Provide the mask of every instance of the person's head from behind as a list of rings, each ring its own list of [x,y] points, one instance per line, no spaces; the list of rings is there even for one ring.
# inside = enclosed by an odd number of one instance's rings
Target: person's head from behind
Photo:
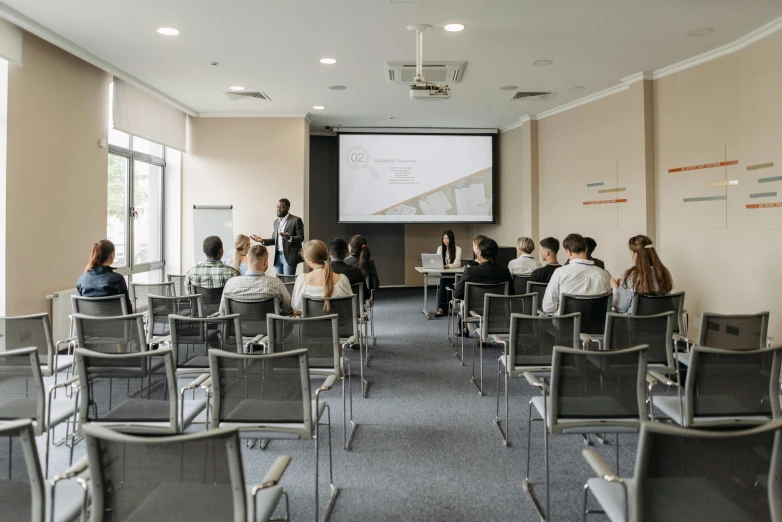
[[[341,261],[345,259],[348,255],[348,245],[343,239],[339,238],[332,238],[328,243],[328,249],[330,257],[332,261]]]
[[[277,210],[277,217],[281,218],[285,217],[288,213],[290,209],[290,202],[287,198],[283,198],[278,201]]]
[[[589,237],[584,237],[586,248],[587,259],[591,259],[592,257],[593,252],[595,251],[597,247],[597,243],[596,242],[593,238]]]
[[[638,235],[630,238],[628,245],[629,251],[634,264],[626,273],[623,284],[626,288],[628,279],[632,278],[634,291],[643,294],[661,295],[669,293],[673,287],[672,278],[669,271],[662,263],[650,238],[644,235]]]
[[[208,236],[203,242],[203,252],[209,260],[220,260],[223,255],[223,245],[220,237],[216,236]]]
[[[578,234],[569,234],[563,241],[562,245],[566,252],[569,259],[586,259],[586,243],[583,237]]]
[[[490,238],[484,238],[479,244],[478,251],[478,258],[481,263],[486,262],[494,262],[498,253],[499,249],[497,242]]]
[[[557,256],[560,246],[559,240],[555,238],[551,237],[547,237],[540,241],[539,245],[540,249],[540,255],[542,260],[549,263],[553,262],[557,262]]]
[[[241,263],[242,256],[246,256],[250,247],[251,243],[249,237],[243,234],[240,234],[235,237],[234,243],[233,266],[238,269]]]
[[[366,238],[361,235],[354,235],[349,242],[349,250],[351,256],[358,258],[359,262],[358,265],[362,273],[362,275],[366,277],[371,263],[371,255]]]
[[[487,236],[483,235],[477,235],[473,240],[473,251],[476,257],[479,255],[479,246],[481,242],[485,239],[487,239]]]
[[[85,271],[86,272],[99,266],[109,266],[114,262],[115,256],[115,247],[113,243],[107,239],[103,239],[93,244],[92,250]]]
[[[332,296],[334,286],[333,275],[333,271],[329,259],[329,254],[327,246],[321,240],[310,240],[304,243],[302,252],[304,260],[311,269],[321,269],[323,285],[323,296],[327,298]],[[330,311],[330,301],[325,301],[323,310]]]
[[[247,254],[248,268],[251,270],[264,273],[268,270],[268,249],[263,245],[254,245],[249,248]]]
[[[517,255],[525,254],[530,255],[535,249],[535,243],[531,238],[527,237],[520,237],[517,241]]]

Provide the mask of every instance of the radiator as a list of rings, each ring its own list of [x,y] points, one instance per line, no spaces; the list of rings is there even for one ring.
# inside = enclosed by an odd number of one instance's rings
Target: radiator
[[[70,316],[73,312],[72,311],[71,295],[77,294],[77,288],[62,290],[45,296],[51,301],[51,314],[52,334],[54,342],[68,339],[70,336]]]

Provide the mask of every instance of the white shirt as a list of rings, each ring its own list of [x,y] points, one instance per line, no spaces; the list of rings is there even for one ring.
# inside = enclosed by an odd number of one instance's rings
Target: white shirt
[[[303,302],[302,296],[323,297],[324,286],[308,285],[305,281],[303,272],[297,277],[292,294],[291,301],[292,308],[297,311],[301,311]],[[353,295],[353,291],[348,279],[344,274],[340,274],[340,278],[333,288],[331,297],[341,297]]]
[[[461,261],[462,249],[457,245],[455,248],[455,259],[453,260],[448,259],[448,252],[446,252],[446,263],[445,268],[461,268]],[[436,254],[442,255],[442,245],[437,250]]]
[[[528,275],[541,266],[539,262],[535,258],[535,257],[529,254],[522,254],[516,259],[509,262],[508,267],[512,275]]]
[[[564,294],[587,295],[600,295],[610,291],[610,276],[606,271],[596,266],[593,261],[582,259],[573,259],[570,263],[555,270],[547,287],[542,306],[543,311],[549,313],[555,313],[558,309],[560,295]]]
[[[279,252],[283,252],[283,241],[282,232],[284,232],[286,224],[287,224],[287,220],[290,214],[286,214],[286,216],[280,219],[278,226],[277,236],[277,243],[276,247]]]

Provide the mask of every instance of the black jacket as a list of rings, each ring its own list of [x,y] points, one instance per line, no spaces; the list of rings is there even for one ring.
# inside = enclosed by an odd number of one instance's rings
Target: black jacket
[[[295,266],[303,260],[300,254],[304,237],[304,226],[301,218],[291,214],[288,214],[284,232],[291,234],[291,241],[283,240],[283,252],[287,265]],[[279,225],[281,218],[278,218],[274,221],[272,238],[262,240],[265,246],[276,246],[277,242]]]
[[[509,286],[508,295],[514,294],[513,280],[508,267],[501,267],[492,262],[485,262],[475,266],[466,267],[458,283],[454,286],[454,298],[460,299],[464,298],[465,283],[469,282],[474,283],[501,283],[508,282]]]
[[[358,267],[349,265],[343,261],[329,261],[334,272],[338,274],[342,274],[346,276],[351,286],[360,283],[364,285],[364,295],[365,299],[369,299],[369,292],[364,281],[363,275]]]
[[[80,296],[91,297],[104,297],[118,295],[125,295],[128,313],[133,313],[133,308],[130,301],[128,289],[125,279],[122,275],[115,273],[113,268],[108,266],[99,265],[82,274],[77,280],[76,287]]]
[[[367,274],[365,278],[365,289],[373,290],[380,288],[380,282],[374,260],[370,260],[369,266],[367,270]],[[345,264],[358,268],[359,262],[358,257],[350,256],[344,260]],[[369,293],[364,296],[369,299]]]

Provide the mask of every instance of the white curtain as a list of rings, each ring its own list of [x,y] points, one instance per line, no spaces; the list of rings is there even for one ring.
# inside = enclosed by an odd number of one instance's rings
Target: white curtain
[[[186,114],[154,96],[142,91],[115,77],[113,95],[113,124],[114,128],[132,135],[181,151],[186,152]]]

